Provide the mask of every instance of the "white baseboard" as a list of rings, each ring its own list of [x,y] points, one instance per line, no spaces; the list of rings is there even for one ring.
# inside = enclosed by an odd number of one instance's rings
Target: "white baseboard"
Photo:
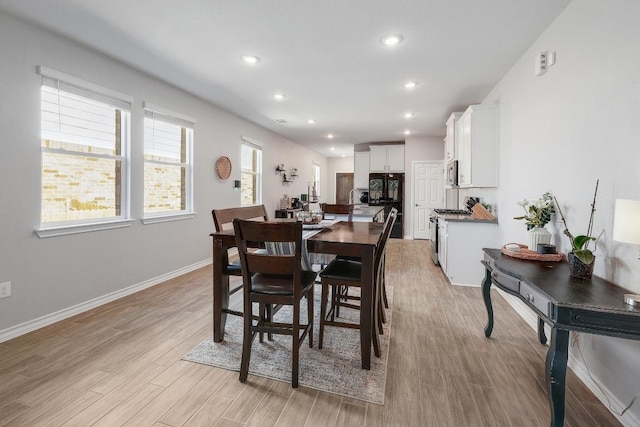
[[[597,379],[593,379],[583,361],[579,356],[570,350],[570,353],[567,365],[585,385],[619,421],[622,425],[630,427],[640,425],[640,421],[632,412],[627,412],[622,416],[610,411],[609,404],[620,411],[627,405],[622,402],[605,386],[600,381],[596,384]],[[509,294],[497,288],[498,292],[505,300],[525,321],[537,333],[538,316],[532,310],[516,297]],[[550,339],[550,331],[547,324],[545,330],[548,339]]]
[[[0,343],[25,334],[68,318],[140,291],[179,276],[206,266],[212,264],[212,258],[184,267],[117,291],[73,306],[0,331]]]

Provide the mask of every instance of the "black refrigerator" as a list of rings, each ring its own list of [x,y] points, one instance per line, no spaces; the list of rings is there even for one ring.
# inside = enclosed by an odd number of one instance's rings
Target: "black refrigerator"
[[[404,183],[404,173],[371,173],[369,176],[369,206],[384,206],[385,212],[385,218],[394,206],[398,211],[398,215],[390,236],[394,238],[403,238],[403,205]]]

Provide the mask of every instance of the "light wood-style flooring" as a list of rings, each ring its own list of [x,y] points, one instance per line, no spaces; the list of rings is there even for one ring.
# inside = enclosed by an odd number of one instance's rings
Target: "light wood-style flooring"
[[[479,288],[452,287],[430,260],[427,241],[390,240],[388,247],[387,281],[395,289],[385,406],[374,405],[302,387],[293,391],[288,384],[251,376],[246,384],[239,383],[237,373],[179,360],[182,356],[212,333],[212,310],[211,267],[207,267],[37,331],[0,344],[0,426],[262,426],[548,426],[549,412],[544,383],[544,359],[547,347],[538,344],[536,334],[498,295],[494,294],[495,326],[491,340],[483,336],[486,315]],[[569,370],[568,374],[566,426],[617,426],[620,424]]]

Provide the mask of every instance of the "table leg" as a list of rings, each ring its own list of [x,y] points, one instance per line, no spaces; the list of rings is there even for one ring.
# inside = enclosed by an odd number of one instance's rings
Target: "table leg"
[[[551,415],[551,427],[559,427],[564,425],[565,405],[565,383],[568,354],[569,331],[561,330],[554,326],[551,332],[551,338],[550,347],[547,354],[545,367],[546,377],[546,383]]]
[[[545,334],[544,326],[545,324],[542,318],[538,317],[538,334],[539,342],[542,344],[546,344],[547,340],[547,338]]]
[[[223,247],[222,242],[214,237],[213,244],[213,331],[214,341],[219,342],[223,340],[227,314],[224,310],[228,309],[229,297],[229,276],[224,273],[223,269],[228,263],[228,258],[227,249]]]
[[[375,308],[374,290],[375,292],[373,269],[374,271],[374,252],[375,248],[371,247],[363,251],[362,258],[362,277],[360,323],[361,354],[362,360],[362,368],[369,370],[370,366],[372,338],[372,333],[374,333],[373,316],[373,311]]]
[[[488,320],[484,330],[487,338],[491,336],[494,321],[490,290],[492,282],[491,272],[487,267],[485,270],[485,278],[482,284],[482,293],[487,313]]]

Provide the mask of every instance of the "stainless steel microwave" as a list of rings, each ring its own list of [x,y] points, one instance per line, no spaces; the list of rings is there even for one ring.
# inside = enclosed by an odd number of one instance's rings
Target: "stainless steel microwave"
[[[458,160],[454,160],[447,163],[445,171],[445,184],[450,187],[454,187],[458,186]]]

